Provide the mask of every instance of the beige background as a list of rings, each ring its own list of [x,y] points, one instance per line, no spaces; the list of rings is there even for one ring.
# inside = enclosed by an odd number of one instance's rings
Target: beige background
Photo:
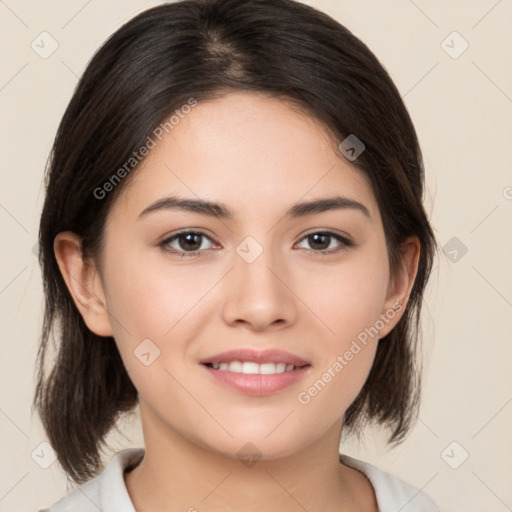
[[[448,247],[441,255],[429,285],[424,320],[426,364],[423,401],[418,423],[407,441],[396,450],[387,450],[380,434],[369,432],[364,445],[350,444],[342,449],[403,478],[430,494],[445,512],[504,512],[512,509],[512,271],[512,65],[512,0],[437,1],[315,0],[306,2],[326,12],[353,31],[375,52],[395,81],[415,122],[426,161],[428,188],[427,205],[440,245]],[[57,462],[44,469],[39,464],[52,461],[38,417],[30,417],[35,352],[42,318],[41,274],[33,252],[43,197],[42,172],[59,121],[81,73],[97,47],[126,20],[158,2],[137,0],[101,2],[97,0],[48,1],[0,0],[2,63],[0,74],[0,103],[2,111],[0,216],[1,236],[0,300],[1,319],[0,424],[1,441],[0,478],[0,511],[30,512],[54,502],[66,493],[66,481]],[[56,51],[44,60],[30,46],[44,30],[59,43]],[[114,448],[143,444],[137,422],[126,424],[127,439],[114,439]],[[466,40],[470,47],[456,58]]]

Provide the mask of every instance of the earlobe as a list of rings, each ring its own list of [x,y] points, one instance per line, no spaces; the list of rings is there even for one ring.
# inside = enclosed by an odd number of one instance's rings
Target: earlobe
[[[54,251],[60,271],[76,306],[90,330],[100,336],[112,336],[112,330],[109,315],[107,310],[103,285],[99,273],[93,264],[84,260],[81,248],[81,238],[73,232],[67,231],[58,234],[54,240]]]
[[[384,306],[383,314],[392,317],[383,329],[379,332],[379,338],[385,337],[395,326],[402,316],[405,310],[414,284],[418,269],[419,259],[421,250],[421,246],[418,237],[414,236],[407,239],[401,246],[401,267],[394,278],[390,280],[387,297]],[[388,314],[392,311],[392,315]]]

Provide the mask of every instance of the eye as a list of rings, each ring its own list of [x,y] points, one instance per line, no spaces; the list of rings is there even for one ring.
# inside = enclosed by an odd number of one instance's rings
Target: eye
[[[212,243],[214,243],[213,239],[201,231],[182,231],[164,239],[158,244],[166,251],[181,257],[196,257],[201,255],[201,251],[213,248],[211,244],[205,246],[204,242],[208,240]],[[328,231],[319,231],[308,234],[301,239],[310,243],[310,252],[322,255],[327,255],[343,251],[355,244],[349,238],[334,232]]]
[[[182,231],[171,236],[163,240],[159,245],[165,250],[181,257],[191,257],[199,256],[200,251],[210,248],[212,248],[204,245],[205,240],[209,240],[213,243],[213,240],[203,232],[195,231]]]
[[[321,255],[325,255],[339,252],[353,246],[354,244],[350,239],[337,233],[326,231],[318,231],[307,235],[301,239],[308,242],[312,248],[312,251]],[[332,244],[334,241],[334,247]]]

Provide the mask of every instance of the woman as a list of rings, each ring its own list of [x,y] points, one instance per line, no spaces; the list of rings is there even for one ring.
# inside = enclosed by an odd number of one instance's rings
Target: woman
[[[64,471],[81,487],[47,510],[158,511],[198,510],[423,511],[439,510],[424,493],[370,464],[338,453],[341,435],[359,434],[368,422],[389,428],[391,444],[403,441],[418,408],[420,383],[416,355],[421,302],[437,245],[422,204],[424,170],[413,124],[390,77],[367,47],[336,21],[312,8],[290,0],[186,0],[145,11],[120,28],[94,56],[81,79],[59,127],[47,172],[47,192],[41,219],[40,250],[47,311],[39,354],[39,375],[34,403]],[[101,472],[104,439],[121,415],[139,404],[145,447],[121,450]],[[55,331],[59,343],[51,372],[46,370],[50,334]]]

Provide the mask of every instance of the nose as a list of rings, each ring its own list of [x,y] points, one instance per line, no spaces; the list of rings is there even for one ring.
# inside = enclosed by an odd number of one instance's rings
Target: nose
[[[286,265],[270,250],[264,250],[254,261],[249,262],[235,252],[233,256],[233,269],[228,275],[224,285],[225,300],[223,306],[223,319],[229,326],[244,325],[254,331],[262,331],[270,329],[282,329],[296,322],[297,316],[297,300],[293,292],[293,279],[290,271],[286,269]]]

